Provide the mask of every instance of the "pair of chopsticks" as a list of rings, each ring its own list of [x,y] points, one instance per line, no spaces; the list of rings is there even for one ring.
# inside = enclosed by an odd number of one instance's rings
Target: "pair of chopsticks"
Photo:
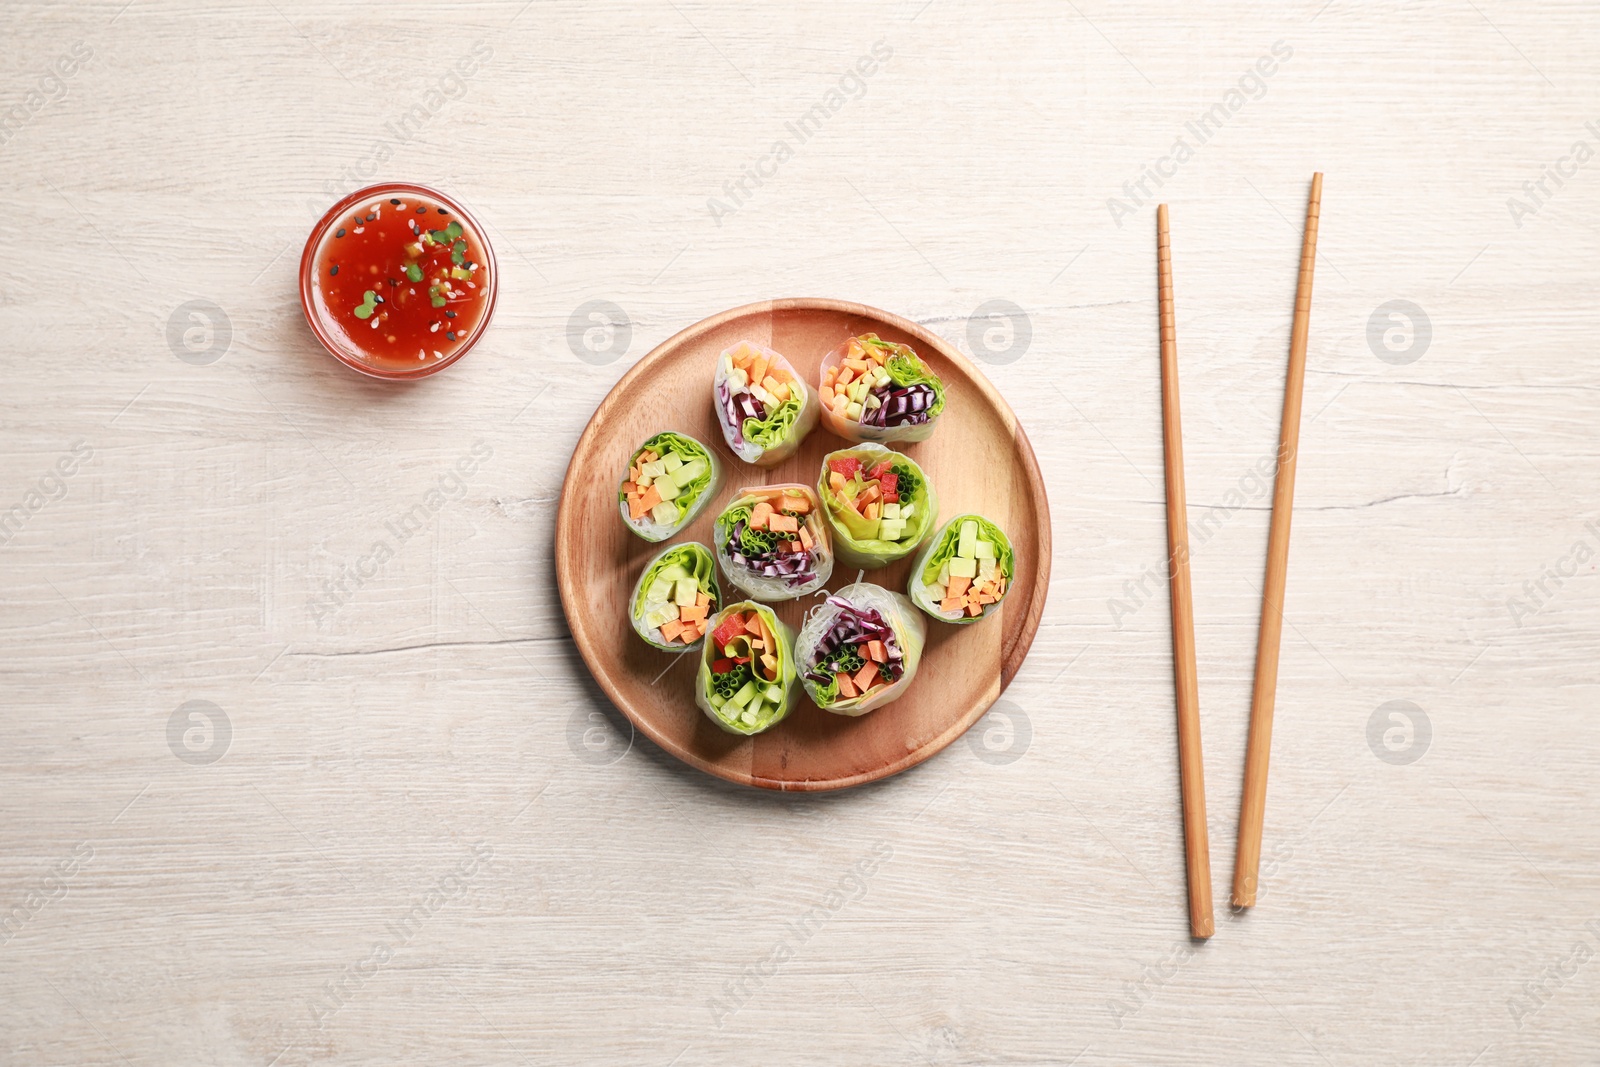
[[[1255,904],[1263,826],[1268,766],[1283,617],[1283,606],[1323,174],[1313,174],[1306,216],[1289,355],[1268,548],[1232,896],[1233,907],[1249,907]],[[1205,808],[1182,449],[1168,206],[1162,203],[1157,210],[1158,285],[1169,562],[1180,773],[1191,932],[1195,938],[1209,938],[1214,932],[1208,835]]]

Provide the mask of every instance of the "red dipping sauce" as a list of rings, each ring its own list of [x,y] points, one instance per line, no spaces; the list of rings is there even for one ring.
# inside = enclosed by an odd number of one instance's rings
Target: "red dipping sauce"
[[[480,224],[448,197],[419,185],[389,183],[360,190],[336,204],[314,228],[304,250],[301,266],[301,301],[311,329],[332,355],[359,372],[386,379],[415,378],[434,373],[465,355],[485,333],[497,296],[497,272],[493,252]]]

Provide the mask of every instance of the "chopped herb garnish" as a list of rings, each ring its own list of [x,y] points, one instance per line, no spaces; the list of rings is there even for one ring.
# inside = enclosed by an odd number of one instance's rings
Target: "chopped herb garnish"
[[[452,240],[461,236],[463,229],[459,222],[453,220],[448,226],[445,231],[448,237]]]
[[[353,313],[358,319],[365,320],[370,318],[374,313],[376,304],[381,300],[373,290],[365,290],[363,303],[354,308]]]
[[[419,282],[423,280],[423,274],[419,265],[415,263],[411,263],[406,265],[406,277],[412,282]]]

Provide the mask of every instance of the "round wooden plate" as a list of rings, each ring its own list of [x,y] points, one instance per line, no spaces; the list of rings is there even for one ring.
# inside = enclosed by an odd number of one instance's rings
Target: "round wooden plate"
[[[785,299],[742,306],[703,320],[665,341],[630,370],[601,403],[575,448],[562,493],[556,531],[557,582],[573,639],[600,687],[637,728],[681,760],[730,781],[778,790],[833,790],[877,780],[920,763],[946,747],[983,716],[1017,671],[1036,633],[1048,588],[1051,539],[1045,490],[1031,446],[1006,402],[971,363],[943,341],[909,320],[860,304],[826,299]],[[648,648],[631,629],[627,602],[644,562],[667,543],[695,540],[711,546],[714,518],[742,487],[787,482],[815,485],[824,454],[845,444],[819,425],[794,455],[771,470],[736,461],[726,446],[712,407],[711,384],[717,355],[740,339],[775,348],[814,389],[822,357],[842,339],[868,331],[912,345],[944,380],[947,409],[929,441],[904,446],[937,487],[942,519],[964,512],[979,512],[1004,527],[1016,551],[1017,573],[998,613],[978,624],[956,627],[928,619],[929,637],[917,676],[905,697],[857,719],[822,712],[796,686],[797,705],[780,725],[750,739],[725,733],[701,712],[692,696],[699,653],[667,654]],[[717,452],[725,470],[716,498],[698,519],[670,542],[652,546],[628,531],[618,513],[617,488],[634,449],[652,434],[670,429],[688,433]],[[865,580],[904,592],[910,558],[865,575]],[[797,631],[805,611],[821,600],[815,595],[773,607]],[[855,581],[858,572],[839,565],[828,586],[833,590]],[[728,603],[740,594],[719,575]]]

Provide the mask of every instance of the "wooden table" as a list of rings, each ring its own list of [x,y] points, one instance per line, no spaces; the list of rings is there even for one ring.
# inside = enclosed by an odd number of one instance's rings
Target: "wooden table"
[[[1594,4],[1006,4],[331,4],[245,1],[205,13],[173,0],[64,4],[8,4],[0,86],[0,173],[12,202],[12,252],[0,273],[4,749],[0,759],[0,1060],[7,1064],[1588,1064],[1600,1060],[1600,719],[1595,311],[1600,112],[1595,111]],[[774,796],[713,781],[630,736],[571,649],[554,586],[550,538],[564,464],[587,416],[626,368],[674,331],[725,307],[786,294],[854,298],[918,320],[976,357],[1024,421],[1047,474],[1056,526],[1051,597],[1032,654],[994,714],[949,751],[893,781],[836,796]],[[1171,202],[1203,729],[1218,903],[1231,871],[1270,488],[1306,184],[1327,171],[1260,902],[1199,947],[1187,940],[1164,549],[1153,215]],[[481,348],[442,376],[408,388],[359,379],[316,348],[295,296],[297,257],[311,222],[343,191],[382,175],[439,184],[487,219],[504,274],[496,325]]]

